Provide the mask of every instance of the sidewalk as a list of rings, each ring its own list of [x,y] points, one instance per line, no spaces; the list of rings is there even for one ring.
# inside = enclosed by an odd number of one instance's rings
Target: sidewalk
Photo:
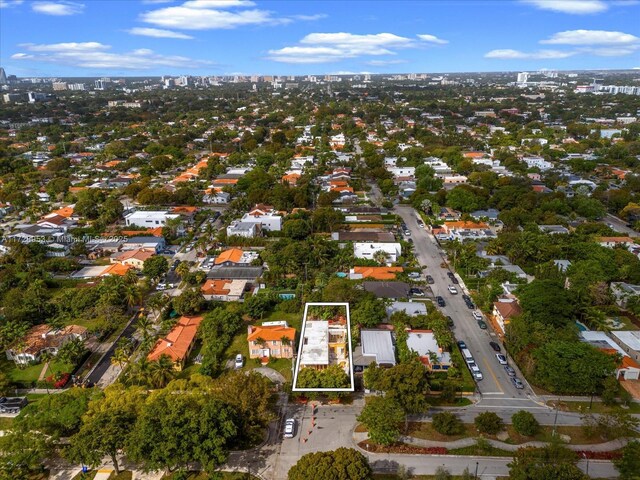
[[[476,439],[469,437],[453,441],[436,441],[428,440],[407,436],[401,436],[399,440],[404,443],[420,447],[444,447],[450,449],[454,449],[472,446],[476,444]],[[603,452],[617,450],[625,446],[630,441],[627,439],[618,439],[598,444],[582,445],[565,444],[568,449],[576,451],[586,451]],[[517,445],[491,439],[486,439],[489,444],[496,448],[514,452],[520,448],[529,447],[543,447],[549,445],[547,442],[533,441]],[[368,432],[354,432],[353,436],[353,440],[356,445],[359,443],[368,439]]]

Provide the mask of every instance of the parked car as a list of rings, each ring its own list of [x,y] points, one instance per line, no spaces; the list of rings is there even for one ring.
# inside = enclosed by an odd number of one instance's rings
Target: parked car
[[[425,292],[422,290],[418,288],[412,288],[409,290],[409,294],[413,296],[416,296],[421,297],[425,296]]]
[[[160,291],[166,290],[167,286],[165,283],[158,283],[156,287],[157,290]]]
[[[497,352],[501,352],[501,348],[499,344],[497,342],[491,341],[489,343],[492,349]]]
[[[447,306],[446,305],[445,300],[440,296],[436,296],[436,301],[438,305],[438,306],[443,307]]]
[[[451,316],[446,316],[448,325],[450,328],[454,328],[455,326],[455,325]]]
[[[419,279],[420,277],[420,273],[416,272],[410,272],[408,275],[409,278],[414,279]]]
[[[455,276],[456,275],[452,272],[450,270],[447,274],[452,282],[452,283],[457,284],[459,284],[459,282]]]
[[[515,377],[511,377],[511,380],[514,386],[518,389],[523,389],[524,387],[524,385],[520,379],[514,376]]]
[[[292,418],[290,418],[285,421],[284,434],[284,438],[293,438],[295,435],[296,420]]]
[[[473,318],[478,321],[484,320],[482,314],[478,311],[474,311],[473,313],[472,311]]]
[[[472,374],[476,380],[481,380],[483,379],[483,375],[478,366],[474,363],[469,365],[470,371],[471,369]]]
[[[495,355],[498,361],[501,365],[507,365],[507,363],[508,363],[506,358],[503,354],[499,353]]]
[[[426,280],[428,284],[434,284],[435,282],[432,276],[430,275],[426,275]]]
[[[234,365],[236,369],[242,368],[243,366],[243,357],[241,354],[237,354],[235,358],[235,362]]]
[[[467,348],[466,343],[464,341],[460,340],[456,342],[458,343],[457,344],[460,349],[464,349]]]
[[[449,285],[448,287],[448,291],[452,294],[454,295],[458,293],[458,292],[456,288],[454,285]]]
[[[511,377],[515,377],[516,373],[514,369],[510,366],[509,365],[505,365],[504,368],[507,374]]]
[[[487,323],[482,320],[478,320],[477,323],[480,329],[487,329]]]
[[[425,224],[420,220],[417,223],[417,224],[420,228],[424,228]]]

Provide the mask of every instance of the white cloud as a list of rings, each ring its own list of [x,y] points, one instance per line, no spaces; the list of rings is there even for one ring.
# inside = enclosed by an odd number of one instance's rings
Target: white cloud
[[[31,6],[34,12],[54,16],[68,16],[82,13],[84,9],[84,4],[69,2],[38,1],[33,3]]]
[[[373,66],[384,66],[400,64],[408,63],[408,61],[407,60],[399,59],[391,59],[389,60],[372,60],[365,62],[365,64]]]
[[[553,50],[541,50],[534,52],[524,52],[512,49],[497,49],[486,53],[484,56],[485,58],[500,59],[523,59],[527,60],[548,59],[561,59],[576,55],[577,52],[566,51],[568,52]]]
[[[23,0],[0,0],[0,8],[7,8],[19,5],[23,3]]]
[[[157,38],[189,39],[193,39],[194,37],[179,32],[175,32],[170,30],[142,27],[137,27],[127,30],[127,32],[133,35],[145,36]]]
[[[323,19],[328,17],[328,15],[326,14],[314,14],[312,15],[293,15],[288,18],[290,18],[296,20],[309,21],[313,21]]]
[[[255,6],[255,2],[247,0],[189,0],[184,3],[183,6],[189,8],[223,8],[242,7]]]
[[[536,7],[540,9],[554,11],[563,13],[580,15],[600,13],[606,11],[609,7],[606,2],[599,0],[522,0],[522,3],[528,4]]]
[[[427,34],[418,34],[417,36],[422,40],[426,42],[443,45],[450,43],[448,42],[450,41],[441,39],[433,35]]]
[[[640,47],[640,45],[629,45],[627,46],[621,46],[603,47],[583,49],[581,51],[592,54],[598,56],[610,57],[621,56],[629,55],[635,53]]]
[[[579,29],[581,30],[573,30],[558,32],[548,39],[539,42],[543,44],[572,45],[617,45],[632,44],[640,42],[640,38],[630,34],[615,31],[589,30]]]
[[[167,28],[191,30],[233,29],[241,26],[279,23],[283,23],[283,19],[276,19],[268,11],[256,9],[234,12],[198,7],[184,6],[192,2],[188,2],[181,6],[169,7],[142,13],[141,18],[144,22]]]
[[[118,53],[109,52],[112,46],[94,42],[72,42],[68,43],[48,44],[25,44],[19,45],[27,52],[18,52],[10,57],[15,60],[27,60],[50,63],[87,69],[108,69],[140,71],[158,68],[186,68],[201,67],[214,64],[210,61],[198,60],[181,56],[165,56],[148,49],[139,49],[128,52]]]
[[[412,39],[389,33],[369,34],[361,35],[342,32],[336,33],[310,33],[299,41],[300,45],[286,47],[276,50],[269,50],[267,59],[285,63],[294,63],[301,64],[333,62],[363,56],[394,55],[397,49],[412,47],[416,44]]]

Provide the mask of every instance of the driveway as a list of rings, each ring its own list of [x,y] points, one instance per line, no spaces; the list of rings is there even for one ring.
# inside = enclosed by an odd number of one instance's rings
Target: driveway
[[[285,377],[279,372],[269,367],[259,367],[252,370],[257,372],[273,381],[275,383],[282,384],[286,382]]]

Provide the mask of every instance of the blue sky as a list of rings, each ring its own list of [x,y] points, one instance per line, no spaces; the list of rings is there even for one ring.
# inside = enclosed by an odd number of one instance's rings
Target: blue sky
[[[80,76],[190,74],[198,75],[247,74],[315,74],[349,72],[389,73],[394,72],[455,72],[553,69],[640,68],[640,0],[583,0],[357,1],[143,0],[0,0],[0,64],[10,74],[21,76]]]

